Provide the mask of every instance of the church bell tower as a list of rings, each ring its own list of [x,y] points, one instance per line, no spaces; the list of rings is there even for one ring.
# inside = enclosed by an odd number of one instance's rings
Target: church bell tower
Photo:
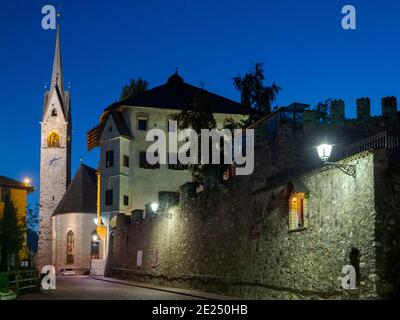
[[[70,93],[64,90],[63,76],[60,45],[60,29],[58,26],[57,31],[55,53],[53,65],[51,84],[49,90],[45,92],[42,118],[41,125],[41,137],[40,180],[40,204],[39,227],[39,240],[37,258],[37,265],[39,272],[44,265],[50,265],[54,264],[54,243],[52,225],[52,214],[65,193],[71,178],[71,153],[72,131],[70,100]]]

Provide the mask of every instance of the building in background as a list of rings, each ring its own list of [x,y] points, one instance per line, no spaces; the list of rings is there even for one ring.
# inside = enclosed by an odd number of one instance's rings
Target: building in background
[[[7,197],[9,197],[15,207],[18,223],[23,235],[23,240],[22,245],[20,251],[20,262],[29,259],[29,254],[27,246],[27,229],[26,225],[27,199],[27,195],[33,192],[34,188],[27,183],[20,182],[16,180],[11,179],[4,176],[0,176],[0,219],[4,215],[5,203]]]
[[[206,92],[217,123],[217,127],[221,129],[225,120],[230,119],[237,121],[243,120],[248,113],[241,104],[186,83],[176,72],[168,80],[165,84],[154,88],[136,97],[112,105],[105,109],[100,119],[100,124],[88,132],[88,146],[89,150],[100,146],[100,158],[99,171],[101,176],[100,199],[101,214],[104,220],[110,220],[113,226],[113,218],[120,213],[130,216],[135,209],[143,210],[147,204],[158,199],[159,190],[176,192],[181,184],[192,181],[192,176],[184,165],[162,164],[150,165],[146,159],[146,149],[153,143],[145,141],[148,130],[155,128],[163,130],[167,134],[172,130],[170,126],[173,115],[183,110],[193,109],[196,95],[202,92]]]

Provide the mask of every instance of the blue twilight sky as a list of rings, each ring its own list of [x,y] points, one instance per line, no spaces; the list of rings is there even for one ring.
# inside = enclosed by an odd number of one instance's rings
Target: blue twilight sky
[[[380,114],[380,97],[388,95],[400,96],[399,78],[400,74],[399,52],[400,1],[394,0],[375,1],[295,0],[201,0],[173,1],[155,0],[71,1],[62,3],[61,31],[62,49],[65,82],[71,81],[73,122],[73,175],[76,171],[81,155],[87,164],[97,167],[98,151],[88,152],[86,148],[85,133],[96,124],[103,109],[118,98],[121,88],[131,78],[140,76],[148,80],[152,86],[161,85],[177,66],[186,81],[196,85],[203,81],[209,90],[239,101],[239,95],[232,87],[232,77],[249,69],[252,61],[264,61],[267,79],[276,81],[283,89],[277,101],[277,105],[285,105],[295,101],[313,104],[328,98],[343,98],[347,103],[347,116],[354,117],[356,97],[371,96],[374,114]],[[40,125],[45,80],[49,84],[54,51],[55,31],[41,29],[42,6],[59,2],[31,0],[1,1],[0,14],[0,174],[19,179],[29,175],[35,186],[39,187],[39,155]],[[357,31],[344,31],[341,27],[341,7],[352,3],[357,9]],[[31,203],[38,202],[38,191],[30,197]]]

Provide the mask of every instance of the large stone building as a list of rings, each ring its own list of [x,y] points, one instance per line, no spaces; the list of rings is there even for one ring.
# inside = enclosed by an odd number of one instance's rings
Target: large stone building
[[[155,214],[149,210],[144,216],[140,211],[129,217],[118,215],[116,227],[113,231],[109,257],[109,275],[166,285],[215,292],[248,298],[273,299],[377,299],[400,297],[400,249],[400,168],[398,164],[400,157],[400,119],[395,98],[383,98],[383,116],[373,118],[369,116],[368,99],[358,100],[358,119],[344,119],[344,103],[337,100],[332,102],[330,113],[323,115],[325,122],[306,105],[297,103],[278,109],[270,115],[256,123],[255,170],[251,176],[235,176],[228,180],[199,192],[188,184],[181,186],[178,197],[169,197],[160,189],[159,203],[163,209]],[[353,265],[356,275],[356,290],[343,290],[341,284],[342,268],[347,265]],[[328,142],[335,144],[330,160],[335,162],[324,165],[318,156],[315,145]]]
[[[218,128],[222,128],[224,121],[229,118],[239,121],[244,118],[243,114],[247,113],[240,104],[186,83],[176,72],[165,84],[154,88],[134,98],[113,104],[104,110],[98,126],[88,132],[88,145],[89,149],[100,146],[100,158],[99,169],[101,176],[101,212],[104,221],[110,221],[113,226],[113,217],[120,213],[131,215],[135,209],[143,210],[148,203],[157,200],[159,190],[170,191],[176,191],[180,185],[193,180],[186,167],[171,164],[151,165],[146,161],[146,151],[151,142],[146,141],[146,133],[153,128],[161,129],[167,134],[170,130],[169,125],[173,115],[183,110],[194,108],[196,96],[202,92],[207,92],[207,96],[212,107]]]

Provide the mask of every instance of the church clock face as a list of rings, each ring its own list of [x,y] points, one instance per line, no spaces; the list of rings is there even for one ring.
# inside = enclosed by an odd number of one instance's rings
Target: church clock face
[[[48,165],[50,171],[53,172],[60,170],[62,166],[63,160],[62,162],[63,157],[55,157],[51,159],[50,158]]]

